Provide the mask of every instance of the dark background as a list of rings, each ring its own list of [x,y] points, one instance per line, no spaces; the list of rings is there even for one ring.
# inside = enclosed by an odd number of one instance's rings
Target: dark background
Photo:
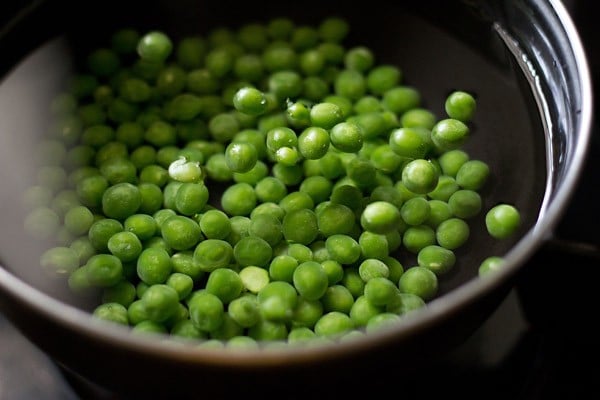
[[[369,394],[378,394],[377,387],[392,391],[400,397],[415,396],[425,397],[458,396],[470,398],[503,399],[566,399],[600,398],[599,365],[597,361],[600,351],[598,324],[598,284],[600,276],[600,236],[598,232],[600,195],[596,176],[600,171],[600,132],[596,122],[585,170],[572,201],[556,231],[556,239],[544,245],[519,277],[516,287],[501,306],[469,341],[449,355],[448,359],[415,376],[402,376],[395,382],[378,382],[376,377],[360,377],[371,382]],[[0,400],[41,400],[93,398],[118,399],[118,395],[108,393],[61,371],[43,354],[33,346],[0,314]],[[565,1],[585,45],[593,77],[595,95],[599,93],[600,73],[600,50],[595,39],[598,30],[593,1]],[[0,35],[15,12],[28,2],[3,2],[0,6]]]

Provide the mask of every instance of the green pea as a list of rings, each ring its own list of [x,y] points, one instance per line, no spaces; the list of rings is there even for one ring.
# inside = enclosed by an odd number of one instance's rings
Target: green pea
[[[446,112],[448,116],[466,123],[472,119],[476,109],[476,101],[472,95],[463,91],[453,91],[446,99],[444,106]]]
[[[323,296],[328,287],[328,276],[320,263],[313,261],[305,261],[296,267],[293,273],[293,285],[301,296],[308,300],[317,300]]]
[[[489,209],[485,217],[485,222],[488,233],[493,237],[497,239],[506,239],[515,233],[521,224],[521,217],[519,211],[515,206],[508,204],[499,204]]]
[[[421,249],[417,256],[417,261],[420,266],[425,267],[429,269],[439,276],[448,272],[456,264],[456,257],[453,251],[436,245],[431,245]]]
[[[408,269],[405,272],[401,277],[399,281],[399,287],[402,292],[418,296],[425,301],[431,300],[437,293],[438,289],[438,280],[435,274],[427,268],[416,266]]]
[[[204,272],[210,272],[220,268],[223,268],[229,265],[234,256],[234,252],[232,247],[227,241],[216,239],[207,239],[199,242],[194,250],[193,257],[193,261],[198,267],[198,269]]]

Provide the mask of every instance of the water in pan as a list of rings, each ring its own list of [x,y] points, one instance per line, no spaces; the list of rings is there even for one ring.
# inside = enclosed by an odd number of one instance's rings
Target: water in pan
[[[538,217],[546,184],[546,151],[543,131],[536,105],[526,80],[511,54],[490,26],[483,37],[462,36],[409,14],[395,14],[393,24],[382,24],[376,29],[366,20],[354,20],[348,43],[367,45],[372,48],[379,62],[395,63],[402,68],[406,83],[415,87],[421,92],[425,105],[441,118],[444,114],[443,101],[453,89],[462,89],[477,95],[478,108],[473,125],[473,133],[465,148],[472,157],[486,161],[491,166],[492,176],[483,194],[485,210],[499,202],[513,203],[522,211],[523,221],[522,233],[534,225]],[[33,176],[31,158],[33,145],[48,130],[47,110],[51,99],[70,72],[74,43],[81,43],[81,34],[79,38],[61,37],[45,44],[33,53],[6,76],[0,88],[0,107],[2,111],[0,145],[0,161],[3,190],[0,205],[4,219],[0,232],[0,258],[3,265],[28,282],[70,302],[75,301],[65,289],[63,280],[49,280],[37,270],[38,256],[45,247],[19,233],[23,218],[23,211],[18,193],[30,183],[26,177]],[[457,251],[458,264],[451,273],[440,280],[441,294],[476,276],[477,265],[487,256],[505,254],[515,241],[493,241],[486,232],[481,215],[471,221],[472,233],[468,244]],[[407,255],[403,262],[407,268],[414,263],[414,257]]]

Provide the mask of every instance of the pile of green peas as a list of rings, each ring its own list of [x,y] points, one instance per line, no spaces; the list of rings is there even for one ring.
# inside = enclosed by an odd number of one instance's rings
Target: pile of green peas
[[[238,27],[214,29],[203,36],[185,36],[175,41],[161,30],[142,34],[130,27],[115,32],[105,46],[90,51],[85,69],[72,78],[69,88],[57,96],[51,106],[56,122],[40,145],[37,181],[25,193],[24,202],[31,208],[23,224],[32,237],[55,242],[41,256],[41,265],[48,273],[64,275],[72,292],[99,296],[94,317],[129,326],[134,333],[161,333],[197,341],[202,346],[256,348],[271,342],[298,344],[354,338],[401,320],[407,314],[425,307],[438,293],[438,279],[456,266],[455,251],[469,240],[469,220],[482,212],[481,191],[491,172],[485,161],[473,159],[463,149],[477,105],[473,94],[457,90],[447,97],[443,119],[425,107],[418,89],[406,84],[400,67],[379,62],[369,47],[344,45],[350,26],[344,19],[333,16],[315,26],[299,25],[284,17]],[[500,204],[487,211],[485,222],[490,235],[499,240],[513,236],[521,225],[519,211],[512,205]],[[494,255],[480,264],[481,277],[501,268],[502,258]],[[411,254],[417,261],[415,265],[402,265],[402,254]]]

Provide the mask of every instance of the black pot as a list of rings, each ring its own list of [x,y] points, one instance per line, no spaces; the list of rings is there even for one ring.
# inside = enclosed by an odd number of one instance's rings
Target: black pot
[[[0,90],[0,178],[4,189],[0,195],[0,207],[5,220],[0,228],[0,308],[28,338],[66,369],[119,393],[160,395],[263,392],[284,389],[299,393],[330,385],[351,384],[366,371],[380,368],[381,372],[419,369],[465,340],[501,303],[536,250],[551,238],[577,184],[588,148],[592,110],[591,85],[585,54],[569,16],[560,3],[529,0],[392,3],[374,1],[365,9],[338,2],[319,2],[242,4],[225,0],[215,3],[189,1],[140,3],[98,2],[76,5],[59,2],[37,2],[15,14],[0,38],[0,50],[3,55],[0,71],[5,77]],[[131,336],[128,330],[89,318],[89,305],[65,291],[61,282],[50,281],[36,272],[40,248],[20,232],[24,211],[18,196],[33,172],[25,161],[45,130],[47,108],[53,93],[59,89],[82,53],[105,40],[115,27],[132,26],[142,30],[163,29],[178,37],[220,26],[236,27],[246,21],[262,21],[283,14],[301,23],[316,23],[329,14],[346,17],[353,27],[347,42],[371,46],[380,62],[396,63],[402,68],[407,82],[419,89],[431,110],[443,116],[443,100],[451,90],[460,88],[477,94],[478,110],[466,151],[489,164],[494,176],[484,195],[484,210],[501,201],[515,204],[522,212],[523,226],[513,240],[493,241],[485,231],[482,215],[474,220],[470,243],[456,253],[460,263],[452,274],[440,280],[441,294],[423,311],[406,317],[401,324],[375,332],[360,340],[333,345],[258,351],[208,350],[154,338]],[[477,277],[478,264],[489,255],[505,256],[504,268],[486,280]]]

